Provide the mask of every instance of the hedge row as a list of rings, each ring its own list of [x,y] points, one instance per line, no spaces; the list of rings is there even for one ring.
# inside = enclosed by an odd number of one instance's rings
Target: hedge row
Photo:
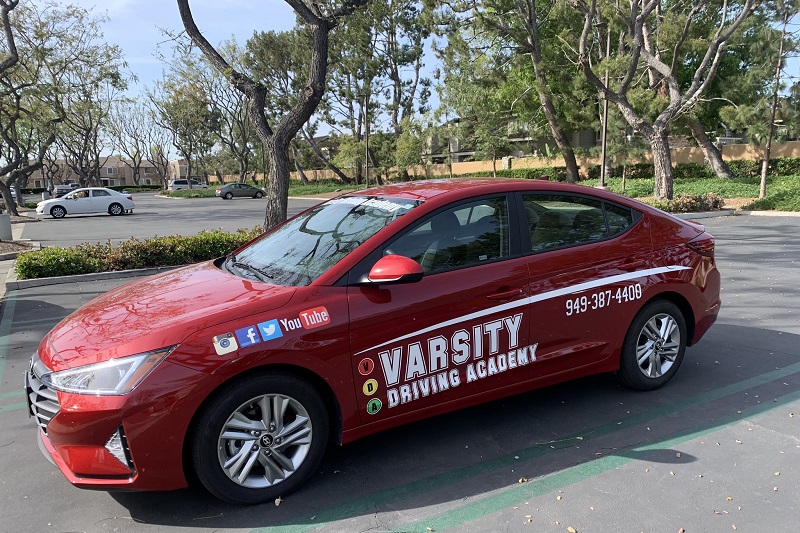
[[[714,179],[716,175],[710,166],[696,163],[679,163],[673,167],[673,178],[677,180],[682,179]],[[634,179],[654,179],[654,168],[652,163],[634,163],[624,167],[620,165],[612,168],[612,176],[621,177],[624,169],[627,178]],[[800,158],[778,158],[769,160],[768,175],[772,176],[795,175],[800,174]],[[734,176],[745,179],[760,177],[762,162],[749,160],[736,160],[726,162]],[[600,179],[600,165],[594,165],[587,169],[588,179]]]
[[[28,279],[121,270],[183,265],[216,258],[227,254],[261,234],[262,228],[256,227],[252,229],[239,229],[234,234],[218,230],[201,232],[197,235],[186,237],[178,235],[152,238],[141,240],[133,238],[113,247],[110,243],[84,244],[71,248],[49,248],[23,253],[17,257],[15,268],[18,279]]]

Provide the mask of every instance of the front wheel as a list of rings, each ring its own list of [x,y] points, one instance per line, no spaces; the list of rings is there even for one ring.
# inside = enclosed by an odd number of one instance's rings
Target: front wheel
[[[231,192],[226,192],[223,197],[224,199],[229,200],[233,198],[233,196]]]
[[[247,376],[231,383],[216,394],[199,416],[192,439],[192,463],[199,479],[208,490],[217,497],[230,503],[253,504],[269,501],[297,489],[314,471],[321,460],[327,445],[329,430],[329,419],[324,403],[318,392],[305,381],[289,374],[270,373]]]
[[[62,218],[67,214],[65,208],[61,206],[55,206],[51,209],[50,213],[52,217],[58,219]]]
[[[656,300],[643,307],[635,317],[628,331],[623,345],[618,375],[622,382],[632,388],[640,390],[654,390],[666,384],[676,373],[683,359],[687,341],[687,331],[683,315],[676,305],[666,300]]]
[[[124,211],[124,209],[122,205],[118,203],[114,203],[109,206],[108,211],[109,215],[115,216],[122,215]]]

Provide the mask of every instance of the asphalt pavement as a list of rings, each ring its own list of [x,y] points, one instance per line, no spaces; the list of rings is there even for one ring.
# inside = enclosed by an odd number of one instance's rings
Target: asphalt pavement
[[[383,432],[328,452],[317,474],[299,491],[279,502],[246,508],[221,503],[197,488],[165,493],[107,493],[74,489],[42,456],[35,443],[35,423],[27,418],[20,381],[29,357],[48,330],[79,305],[127,280],[90,280],[7,292],[3,301],[0,340],[0,532],[83,531],[249,531],[253,532],[356,531],[406,531],[668,532],[793,531],[800,519],[800,289],[797,282],[800,263],[800,218],[737,216],[701,220],[717,239],[716,256],[722,276],[722,308],[718,321],[698,345],[688,349],[683,366],[668,387],[648,393],[627,390],[608,376],[597,376],[509,398]],[[67,227],[45,221],[26,225],[24,237],[47,237],[46,229]],[[135,219],[89,217],[91,226]],[[206,222],[189,223],[186,213],[175,218],[194,230]],[[237,218],[226,210],[220,219]]]

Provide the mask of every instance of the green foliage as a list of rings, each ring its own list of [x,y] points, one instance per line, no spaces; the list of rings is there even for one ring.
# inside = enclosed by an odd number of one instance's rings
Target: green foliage
[[[712,179],[716,178],[716,175],[712,169],[708,166],[696,163],[682,163],[675,166],[673,170],[673,178],[675,181],[685,179],[683,180],[700,179]]]
[[[187,237],[177,235],[140,240],[133,238],[113,248],[110,244],[98,243],[94,245],[87,243],[71,248],[47,248],[22,254],[17,258],[15,269],[19,279],[28,279],[112,271],[182,265],[213,259],[227,254],[259,235],[263,231],[259,226],[251,229],[241,229],[234,233],[230,233],[216,230]]]
[[[744,210],[765,210],[788,211],[800,211],[800,193],[796,190],[784,190],[773,194],[769,194],[763,199],[755,201],[743,207]]]
[[[16,273],[19,279],[27,279],[91,273],[105,270],[102,259],[98,257],[93,248],[82,245],[75,248],[45,248],[41,250],[28,252],[19,255],[15,264]]]

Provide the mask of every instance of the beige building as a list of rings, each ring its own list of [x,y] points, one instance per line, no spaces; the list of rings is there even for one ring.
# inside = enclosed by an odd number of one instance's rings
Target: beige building
[[[100,179],[102,186],[135,185],[133,177],[133,170],[125,163],[123,158],[116,156],[110,156],[104,160],[101,160]],[[56,184],[73,183],[80,183],[79,176],[62,160],[57,160],[58,168],[53,176],[53,180]],[[160,185],[161,181],[156,168],[147,161],[143,161],[140,166],[140,178],[139,183],[145,185]],[[34,188],[46,188],[47,184],[44,175],[44,169],[32,173],[28,180],[27,186]],[[170,163],[168,179],[172,179],[173,168],[172,161]]]

